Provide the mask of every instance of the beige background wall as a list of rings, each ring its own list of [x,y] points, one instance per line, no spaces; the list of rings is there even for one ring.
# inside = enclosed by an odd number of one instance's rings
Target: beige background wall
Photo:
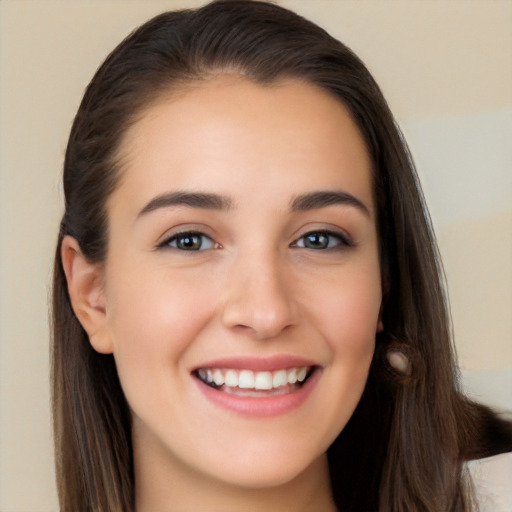
[[[448,276],[458,350],[466,387],[474,394],[500,407],[512,409],[512,66],[512,1],[506,0],[284,0],[280,2],[317,21],[358,52],[376,76],[407,135],[418,164],[440,241]],[[51,450],[48,384],[47,286],[61,206],[59,178],[67,134],[83,89],[103,57],[129,30],[164,9],[201,4],[201,1],[141,0],[0,0],[0,507],[3,512],[48,512],[56,508]]]

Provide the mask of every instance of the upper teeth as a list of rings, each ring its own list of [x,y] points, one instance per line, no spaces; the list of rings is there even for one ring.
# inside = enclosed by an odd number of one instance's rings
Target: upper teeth
[[[255,372],[250,370],[220,369],[212,369],[202,368],[197,371],[200,378],[205,382],[219,386],[225,385],[229,387],[237,387],[243,389],[270,390],[289,384],[293,384],[304,381],[309,371],[309,367],[295,367],[288,369],[284,369],[273,371],[263,371]]]

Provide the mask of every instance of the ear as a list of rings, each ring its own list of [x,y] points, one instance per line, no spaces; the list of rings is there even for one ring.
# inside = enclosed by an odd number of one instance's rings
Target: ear
[[[80,323],[89,336],[90,343],[96,351],[107,354],[113,352],[113,346],[106,320],[106,314],[105,299],[103,289],[103,269],[99,264],[90,262],[83,254],[77,241],[70,236],[64,236],[61,247],[61,259],[67,282],[69,296],[73,310]]]

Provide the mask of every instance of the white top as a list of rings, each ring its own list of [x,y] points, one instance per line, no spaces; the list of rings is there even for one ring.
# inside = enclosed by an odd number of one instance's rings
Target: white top
[[[512,512],[512,452],[510,452],[483,459],[471,461],[467,464],[475,487],[476,496],[479,506],[479,512]]]

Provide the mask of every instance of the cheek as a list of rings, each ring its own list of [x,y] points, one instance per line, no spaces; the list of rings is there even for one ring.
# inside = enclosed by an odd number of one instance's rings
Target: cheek
[[[325,441],[328,445],[336,438],[346,425],[360,400],[366,384],[370,365],[373,358],[381,299],[380,278],[377,266],[359,270],[352,267],[350,271],[338,273],[336,278],[318,282],[314,293],[310,293],[308,300],[309,322],[315,325],[328,351],[327,359],[329,363],[324,367],[322,380],[325,386],[318,398],[319,408],[322,412],[326,427]]]
[[[159,370],[169,372],[169,366],[179,369],[182,361],[181,357],[213,314],[213,299],[205,291],[202,279],[190,279],[189,275],[180,276],[160,271],[152,273],[147,270],[141,272],[131,271],[129,279],[117,279],[117,275],[112,276],[107,289],[107,315],[108,327],[113,340],[114,354],[121,380],[125,374],[128,380],[147,379],[148,372],[158,377]]]
[[[337,426],[334,432],[335,436],[342,430],[352,414],[360,399],[367,381],[369,369],[375,349],[375,338],[378,326],[381,299],[380,276],[377,265],[367,269],[353,269],[337,280],[331,282],[327,293],[323,294],[323,299],[317,298],[315,313],[317,322],[330,353],[331,364],[325,368],[325,376],[331,390],[328,406],[332,408],[332,424]]]
[[[317,322],[335,357],[352,358],[356,360],[361,357],[367,359],[373,352],[375,337],[378,327],[381,299],[380,275],[378,271],[378,265],[369,269],[354,269],[334,280],[330,280],[329,284],[324,287],[323,293],[319,293],[311,301],[314,306],[314,313]]]

